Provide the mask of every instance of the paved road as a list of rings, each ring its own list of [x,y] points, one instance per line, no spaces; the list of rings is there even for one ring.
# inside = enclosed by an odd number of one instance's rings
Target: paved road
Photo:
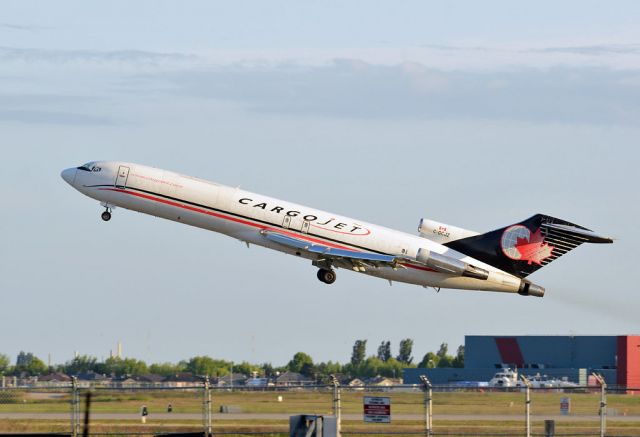
[[[514,421],[523,420],[523,415],[485,415],[463,414],[434,414],[434,420],[449,421],[477,421],[481,420],[490,421]],[[291,414],[269,413],[229,413],[227,414],[213,414],[213,421],[266,420],[288,420]],[[0,414],[0,419],[35,420],[70,420],[70,413],[36,413],[5,412]],[[158,420],[202,420],[202,413],[152,413],[148,416],[147,421]],[[599,415],[573,415],[565,416],[557,415],[553,416],[537,415],[531,415],[532,420],[552,419],[557,422],[600,421]],[[90,417],[94,420],[140,420],[140,413],[92,413]],[[409,420],[414,421],[421,421],[425,417],[420,414],[397,414],[392,416],[392,420],[403,421]],[[608,416],[606,421],[627,422],[640,422],[640,416]],[[343,414],[342,419],[357,421],[362,420],[362,414]]]

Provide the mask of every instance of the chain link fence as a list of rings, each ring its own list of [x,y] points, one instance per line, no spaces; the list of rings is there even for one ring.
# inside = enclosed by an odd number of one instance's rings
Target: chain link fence
[[[0,388],[0,433],[65,433],[74,437],[82,434],[85,428],[87,393],[91,393],[90,402],[90,435],[155,435],[175,433],[199,433],[203,435],[289,435],[289,416],[305,414],[338,417],[338,433],[345,436],[380,435],[559,436],[640,436],[640,391],[603,389],[599,387],[545,388],[465,388],[450,386],[430,386],[426,381],[424,386],[353,387],[334,385],[311,386],[211,387],[206,380],[200,384],[178,387],[80,387],[74,383],[60,387]],[[386,399],[387,407],[378,407],[376,421],[365,421],[365,399]]]

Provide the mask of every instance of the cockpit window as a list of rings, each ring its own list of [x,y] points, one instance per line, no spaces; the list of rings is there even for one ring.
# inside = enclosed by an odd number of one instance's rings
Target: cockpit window
[[[81,166],[77,167],[77,169],[85,171],[93,172],[97,172],[101,171],[101,167],[97,166],[96,166],[94,162],[90,162],[85,164],[84,164]]]

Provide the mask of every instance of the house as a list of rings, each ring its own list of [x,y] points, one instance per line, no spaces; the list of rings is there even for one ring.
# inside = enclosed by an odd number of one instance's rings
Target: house
[[[123,375],[122,377],[118,378],[114,378],[111,383],[111,386],[117,388],[122,388],[137,387],[139,384],[137,380],[133,377],[128,375]]]
[[[353,380],[355,379],[350,376],[342,373],[337,373],[333,375],[337,380],[340,385],[347,385]]]
[[[311,385],[315,382],[308,377],[296,372],[286,371],[278,376],[275,380],[276,386],[288,386]]]
[[[71,377],[63,373],[57,372],[46,375],[43,375],[38,377],[34,384],[35,386],[44,387],[68,387],[71,382]]]
[[[246,375],[237,373],[232,374],[219,377],[214,381],[214,384],[220,387],[239,386],[244,386],[247,380],[248,379]]]
[[[164,385],[165,377],[161,375],[153,374],[146,374],[144,375],[140,375],[133,378],[142,386],[145,387],[153,387],[160,386]]]
[[[380,376],[375,376],[377,377],[369,378],[365,379],[365,385],[370,386],[387,387],[396,385],[401,384],[401,381],[386,377]]]
[[[95,386],[103,386],[111,384],[113,378],[96,372],[91,370],[77,374],[78,386],[85,388]]]
[[[350,380],[344,385],[346,385],[350,387],[364,387],[365,385],[364,381],[358,378],[354,378]]]
[[[164,386],[169,387],[193,387],[202,386],[202,379],[196,376],[189,372],[181,372],[174,375],[171,375],[165,378],[164,382]]]

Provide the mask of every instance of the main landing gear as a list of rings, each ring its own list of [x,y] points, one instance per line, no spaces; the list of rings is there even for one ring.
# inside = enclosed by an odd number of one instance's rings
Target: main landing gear
[[[102,220],[105,221],[105,222],[110,220],[111,218],[111,208],[106,207],[106,209],[101,215]]]
[[[318,270],[317,275],[318,279],[322,282],[327,283],[325,284],[330,284],[334,283],[337,277],[335,270],[322,268]]]

